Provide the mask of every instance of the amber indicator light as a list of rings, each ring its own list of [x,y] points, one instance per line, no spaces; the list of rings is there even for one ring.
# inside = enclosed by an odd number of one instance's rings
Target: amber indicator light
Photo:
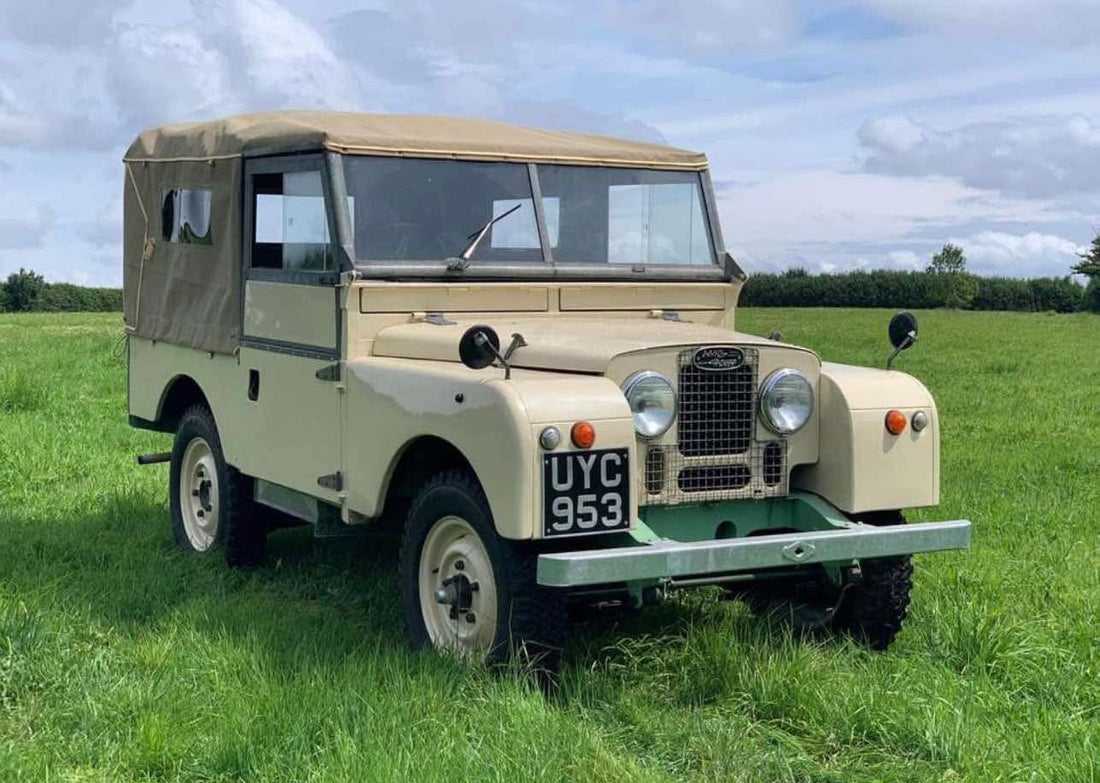
[[[905,431],[908,423],[907,417],[899,410],[893,409],[886,414],[885,423],[886,428],[892,435],[900,435]]]
[[[596,434],[594,426],[590,423],[585,421],[581,421],[574,424],[571,430],[571,438],[574,445],[579,448],[586,449],[591,448],[595,442],[596,438]]]

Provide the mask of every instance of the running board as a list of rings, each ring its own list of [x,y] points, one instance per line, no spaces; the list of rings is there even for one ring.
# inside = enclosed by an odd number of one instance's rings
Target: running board
[[[969,548],[971,524],[967,519],[943,522],[878,527],[859,524],[843,529],[692,542],[660,541],[648,545],[541,554],[538,559],[537,580],[541,586],[569,587],[666,578],[720,576],[786,566],[848,561]]]

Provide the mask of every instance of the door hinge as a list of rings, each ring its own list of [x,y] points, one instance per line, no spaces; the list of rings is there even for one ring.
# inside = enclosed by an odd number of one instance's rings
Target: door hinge
[[[342,474],[339,470],[334,473],[320,476],[317,480],[318,485],[323,488],[339,492],[343,490],[343,483]]]
[[[671,310],[651,310],[650,313],[651,318],[675,322],[682,322],[679,311]]]
[[[315,374],[316,378],[323,381],[334,382],[340,381],[341,377],[341,363],[337,362],[326,366],[317,370]]]

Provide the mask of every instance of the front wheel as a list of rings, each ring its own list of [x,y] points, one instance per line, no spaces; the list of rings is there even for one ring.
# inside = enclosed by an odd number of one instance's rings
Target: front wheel
[[[756,614],[770,613],[787,621],[798,631],[829,630],[844,633],[874,650],[886,650],[899,633],[906,618],[911,594],[913,569],[910,555],[861,560],[858,580],[840,588],[826,580],[823,570],[807,572],[805,578],[773,584],[753,584],[731,592],[746,601]],[[907,522],[900,511],[867,513],[855,521],[878,526],[901,525]]]
[[[833,626],[875,650],[886,650],[900,632],[906,618],[911,597],[913,569],[911,555],[861,560],[861,581],[847,589],[833,619]],[[880,512],[863,516],[859,521],[873,525],[901,525],[907,523],[901,512]]]
[[[497,665],[514,659],[548,673],[558,670],[566,627],[565,605],[557,591],[537,585],[535,573],[537,554],[523,543],[504,540],[496,532],[487,500],[478,482],[466,472],[448,471],[435,476],[422,487],[412,504],[404,527],[400,556],[400,581],[408,635],[414,648],[430,645],[468,659]]]

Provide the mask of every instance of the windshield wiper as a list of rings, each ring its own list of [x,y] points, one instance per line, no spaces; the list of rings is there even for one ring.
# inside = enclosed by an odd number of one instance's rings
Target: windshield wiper
[[[457,257],[448,258],[447,271],[463,271],[469,266],[471,258],[485,235],[493,225],[522,207],[523,203],[521,202],[498,216],[491,219],[477,230],[466,237],[472,240]]]

